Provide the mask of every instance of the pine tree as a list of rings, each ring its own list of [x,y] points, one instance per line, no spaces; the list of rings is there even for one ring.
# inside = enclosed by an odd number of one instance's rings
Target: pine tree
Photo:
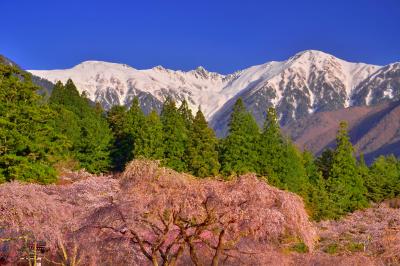
[[[199,108],[193,121],[193,123],[189,135],[188,153],[189,157],[188,162],[188,170],[194,175],[200,177],[204,177],[217,175],[219,170],[220,166],[218,159],[218,155],[217,148],[218,141],[213,130],[209,128],[206,120],[199,106]]]
[[[186,128],[185,121],[182,117],[178,111],[176,107],[175,101],[168,97],[164,103],[163,108],[161,114],[161,121],[163,125],[164,153],[164,164],[169,167],[175,170],[180,171],[187,171],[187,166],[185,162],[185,155],[187,144],[188,137]]]
[[[337,137],[337,146],[334,152],[331,169],[329,174],[328,185],[328,189],[333,205],[333,207],[336,217],[367,206],[368,202],[365,196],[366,190],[357,168],[356,160],[354,156],[354,151],[347,132],[347,122],[341,122]]]
[[[257,124],[253,116],[248,112],[247,112],[242,100],[239,98],[235,104],[234,107],[229,124],[229,134],[223,141],[221,148],[221,154],[220,158],[221,164],[221,169],[224,174],[242,174],[248,172],[256,172],[257,168],[258,158],[257,149],[256,149],[259,139],[260,132]]]
[[[134,152],[136,157],[142,157],[151,159],[155,159],[159,160],[163,158],[164,153],[163,132],[163,126],[161,122],[160,118],[156,111],[153,110],[146,118],[145,122],[143,126],[142,134],[138,136],[138,137],[135,141],[135,150]]]

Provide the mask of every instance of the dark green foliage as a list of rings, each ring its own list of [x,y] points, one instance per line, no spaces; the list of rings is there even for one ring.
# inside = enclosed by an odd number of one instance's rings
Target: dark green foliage
[[[164,164],[169,167],[178,171],[187,171],[187,165],[185,161],[186,157],[186,153],[188,137],[188,132],[186,127],[186,123],[182,115],[177,110],[175,102],[171,98],[167,98],[164,103],[163,108],[161,114],[161,121],[163,126],[164,146]]]
[[[327,185],[332,203],[332,208],[336,216],[338,217],[349,212],[368,206],[368,202],[365,196],[366,190],[362,179],[359,174],[357,167],[356,159],[354,155],[353,147],[349,139],[347,131],[347,125],[345,122],[341,122],[337,137],[337,146],[334,152],[329,177],[327,181]]]
[[[367,194],[368,199],[375,202],[379,202],[385,199],[390,198],[396,197],[400,195],[400,165],[398,160],[392,155],[387,157],[381,156],[377,158],[371,166],[367,176],[365,176],[365,185],[368,191]]]
[[[125,130],[125,127],[127,111],[124,106],[113,106],[107,114],[107,120],[109,124],[113,134],[113,144],[111,150],[112,166],[114,170],[121,171],[123,170],[125,165],[128,160],[128,158],[131,154],[132,150],[132,146],[133,144],[129,142],[128,136]]]
[[[70,151],[72,157],[79,161],[81,167],[85,168],[90,172],[95,173],[107,171],[110,167],[110,146],[112,138],[111,132],[100,108],[91,107],[85,95],[81,96],[72,81],[68,80],[64,87],[59,81],[55,86],[49,101],[53,109],[58,111],[59,115],[55,117],[55,125],[62,125],[56,128],[58,133],[64,134],[72,144]],[[69,121],[71,127],[67,129],[66,121]]]
[[[331,149],[327,149],[322,152],[321,156],[317,158],[316,163],[316,164],[321,172],[324,179],[328,179],[331,170],[333,159],[334,153]]]
[[[214,176],[218,174],[219,169],[220,165],[218,160],[218,156],[217,147],[218,141],[213,130],[209,128],[206,120],[199,107],[199,109],[193,121],[191,129],[189,133],[188,156],[188,170],[194,175],[200,177]]]
[[[302,156],[294,145],[289,140],[284,138],[281,134],[279,125],[275,109],[271,107],[268,110],[266,120],[264,124],[264,129],[260,137],[259,150],[259,154],[258,158],[259,162],[259,172],[267,177],[270,182],[275,185],[300,194],[307,192],[308,181],[302,160]]]
[[[30,79],[30,75],[14,66],[0,64],[0,177],[0,182],[4,181],[17,180],[42,183],[48,183],[56,181],[56,172],[52,165],[64,157],[63,152],[69,145],[64,136],[55,132],[52,117],[57,115],[48,106],[42,103],[42,98],[36,93],[39,88],[32,83]]]
[[[186,128],[187,128],[189,131],[193,123],[194,118],[193,117],[192,111],[190,109],[186,100],[183,100],[179,108],[178,109],[179,114],[181,115],[185,123]]]
[[[127,155],[126,161],[132,160],[135,156],[135,146],[139,145],[140,139],[144,133],[143,131],[145,122],[145,116],[143,112],[140,107],[138,98],[136,96],[133,101],[130,109],[129,109],[125,118],[124,129],[125,134],[126,138],[125,140],[126,144],[125,145],[130,148]]]
[[[286,140],[283,147],[284,149],[283,157],[281,160],[282,167],[282,171],[278,175],[280,182],[284,184],[287,189],[298,194],[302,195],[306,192],[308,184],[308,179],[302,161],[302,156],[298,150],[290,140]]]
[[[220,154],[221,169],[224,174],[242,174],[248,172],[256,172],[258,159],[257,144],[258,144],[260,135],[258,126],[252,115],[246,111],[243,101],[239,98],[235,104],[229,125],[229,134],[223,141],[221,147],[221,156]]]
[[[163,131],[163,126],[161,122],[160,118],[156,111],[153,110],[146,118],[141,130],[135,141],[135,149],[134,151],[135,157],[141,157],[160,160],[163,159],[164,154]]]
[[[331,203],[328,192],[327,192],[324,178],[322,176],[322,172],[318,168],[312,154],[306,150],[303,154],[303,158],[304,166],[308,179],[308,183],[307,192],[304,198],[307,209],[310,213],[310,215],[314,220],[319,221],[323,219],[332,218],[334,215],[331,210]]]
[[[279,124],[277,120],[276,112],[274,108],[269,108],[267,114],[266,119],[264,124],[264,128],[260,138],[259,151],[259,166],[258,166],[260,174],[266,176],[271,183],[277,186],[282,186],[281,178],[279,178],[279,174],[282,173],[283,164],[282,159],[284,156],[284,140],[281,134]]]

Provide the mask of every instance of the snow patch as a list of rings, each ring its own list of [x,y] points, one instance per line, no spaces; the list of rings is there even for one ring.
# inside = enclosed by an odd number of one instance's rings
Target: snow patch
[[[350,100],[355,87],[363,80],[378,70],[379,66],[347,62],[325,53],[313,50],[307,50],[297,54],[285,61],[279,62],[273,61],[258,65],[227,75],[211,72],[202,67],[189,71],[172,70],[159,66],[149,69],[139,70],[127,65],[100,61],[85,61],[70,69],[56,70],[29,70],[32,74],[49,80],[53,82],[60,81],[65,83],[69,78],[73,80],[80,92],[87,91],[89,98],[93,101],[108,101],[103,97],[110,91],[117,95],[117,104],[126,103],[136,94],[142,92],[149,93],[162,102],[167,94],[176,97],[178,102],[183,99],[187,100],[190,108],[195,112],[200,105],[208,120],[225,105],[228,101],[249,91],[272,90],[276,96],[272,101],[273,106],[278,106],[285,95],[289,95],[291,90],[302,90],[305,86],[309,91],[303,93],[310,99],[309,113],[314,112],[318,101],[316,94],[322,91],[313,91],[310,87],[310,82],[317,75],[322,75],[325,82],[340,90],[344,88],[346,97],[345,107],[351,106]],[[393,92],[387,91],[385,95],[393,98]],[[337,82],[343,84],[343,86],[337,86]],[[108,102],[109,106],[116,103]],[[321,88],[313,88],[317,90]]]

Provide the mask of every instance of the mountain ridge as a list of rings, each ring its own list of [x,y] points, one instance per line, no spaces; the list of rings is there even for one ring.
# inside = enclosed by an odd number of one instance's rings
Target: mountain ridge
[[[315,50],[306,50],[296,54],[284,61],[272,61],[249,67],[227,75],[211,72],[200,66],[193,70],[185,71],[168,69],[161,66],[140,70],[124,64],[113,63],[92,60],[83,62],[69,69],[59,70],[29,70],[32,74],[55,82],[60,79],[63,83],[70,77],[81,92],[86,91],[90,99],[101,103],[107,109],[114,105],[124,105],[129,107],[134,97],[138,96],[146,113],[153,109],[160,110],[163,100],[167,97],[171,97],[178,102],[187,99],[190,108],[194,111],[200,106],[209,122],[214,128],[219,136],[225,135],[227,130],[227,124],[234,102],[238,97],[242,97],[247,108],[253,113],[259,125],[263,124],[266,109],[270,106],[274,106],[277,110],[281,124],[285,125],[315,112],[335,110],[352,106],[375,104],[383,100],[399,98],[400,91],[399,87],[391,88],[400,82],[400,63],[394,63],[384,66],[348,62],[326,53]]]

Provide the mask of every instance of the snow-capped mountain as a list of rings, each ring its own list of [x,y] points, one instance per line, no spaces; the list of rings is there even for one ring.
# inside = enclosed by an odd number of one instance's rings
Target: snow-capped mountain
[[[29,71],[33,74],[47,79],[53,82],[59,81],[66,82],[70,77],[81,92],[86,91],[90,99],[101,103],[107,110],[113,105],[125,105],[129,107],[135,95],[139,97],[141,101],[142,107],[150,106],[158,109],[161,104],[167,96],[171,96],[179,102],[186,99],[192,109],[196,109],[200,104],[204,113],[208,117],[225,103],[225,98],[234,96],[235,92],[220,94],[225,85],[236,75],[221,75],[217,73],[209,72],[201,67],[191,71],[186,72],[169,70],[159,66],[150,69],[140,70],[135,69],[126,65],[96,61],[86,61],[70,69],[62,70],[38,71]]]
[[[311,113],[342,108],[351,106],[375,103],[378,99],[395,98],[399,95],[399,63],[383,67],[361,63],[350,63],[323,52],[312,50],[307,50],[297,54],[285,61],[278,62],[274,61],[248,68],[229,75],[224,75],[208,71],[201,67],[188,72],[171,70],[158,66],[151,69],[139,70],[126,65],[96,61],[86,61],[70,69],[60,70],[30,70],[32,74],[55,82],[59,80],[63,82],[71,78],[81,92],[85,90],[91,100],[99,102],[107,109],[116,104],[129,106],[134,96],[138,96],[146,113],[153,108],[159,109],[163,100],[168,96],[172,97],[179,102],[185,98],[194,112],[200,106],[213,127],[217,130],[218,135],[224,135],[232,106],[238,97],[242,97],[248,109],[252,111],[260,125],[264,119],[266,108],[272,105],[276,107],[282,124],[301,118]]]
[[[271,105],[275,106],[282,125],[286,124],[315,112],[339,109],[353,105],[352,98],[354,90],[361,82],[380,68],[380,66],[371,65],[360,63],[350,63],[323,52],[311,50],[298,53],[286,61],[280,62],[273,62],[258,66],[264,74],[245,89],[241,90],[236,96],[229,101],[212,117],[211,124],[220,136],[225,134],[230,114],[234,103],[238,97],[241,97],[249,110],[253,113],[260,126],[264,120],[265,110]],[[244,71],[252,71],[252,68],[250,68]],[[272,65],[273,71],[269,70]]]
[[[394,63],[383,67],[370,76],[364,80],[355,88],[354,92],[353,101],[354,105],[373,105],[389,99],[392,100],[396,100],[400,99],[400,63]]]

